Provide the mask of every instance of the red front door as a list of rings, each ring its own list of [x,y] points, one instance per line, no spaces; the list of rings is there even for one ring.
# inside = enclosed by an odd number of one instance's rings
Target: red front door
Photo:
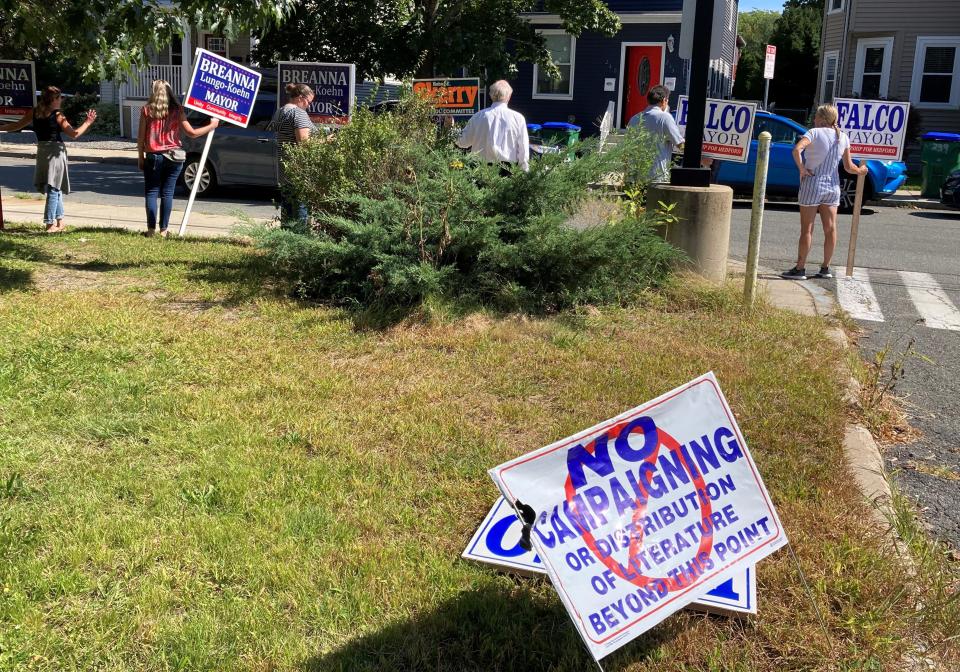
[[[624,74],[625,84],[624,114],[621,119],[624,125],[636,114],[643,111],[647,106],[647,94],[650,88],[663,83],[662,61],[664,45],[654,46],[628,46],[626,56],[626,70]]]

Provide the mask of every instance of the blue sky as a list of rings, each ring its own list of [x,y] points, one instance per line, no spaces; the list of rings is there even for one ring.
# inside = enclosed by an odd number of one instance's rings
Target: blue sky
[[[756,9],[773,10],[781,11],[783,4],[783,0],[740,0],[739,5],[739,11],[748,11]]]

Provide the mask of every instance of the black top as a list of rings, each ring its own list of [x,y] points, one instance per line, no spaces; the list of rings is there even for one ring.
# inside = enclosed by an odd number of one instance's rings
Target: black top
[[[38,116],[39,107],[34,109],[33,128],[38,142],[43,141],[51,141],[62,142],[61,128],[59,124],[59,118],[62,113],[58,110],[53,110],[49,116],[45,117]]]

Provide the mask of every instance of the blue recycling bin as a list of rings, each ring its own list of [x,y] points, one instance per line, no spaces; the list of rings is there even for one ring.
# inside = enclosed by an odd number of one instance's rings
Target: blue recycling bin
[[[540,124],[530,123],[526,123],[528,134],[531,144],[541,144],[541,131],[542,127]]]

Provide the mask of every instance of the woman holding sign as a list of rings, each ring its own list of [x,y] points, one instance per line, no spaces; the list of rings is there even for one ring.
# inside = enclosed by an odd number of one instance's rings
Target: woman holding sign
[[[812,245],[813,229],[818,211],[825,235],[823,260],[816,278],[832,278],[830,263],[836,242],[836,225],[840,196],[839,164],[842,157],[846,171],[852,174],[866,174],[867,167],[853,164],[850,154],[850,141],[838,126],[838,109],[832,105],[822,105],[817,110],[815,117],[815,127],[807,131],[793,148],[793,157],[800,174],[799,200],[801,225],[796,266],[780,275],[785,279],[806,280],[805,261]]]
[[[166,238],[172,207],[175,187],[186,158],[181,142],[181,131],[192,138],[203,137],[219,126],[219,120],[211,119],[207,126],[195,129],[185,117],[184,111],[167,81],[157,80],[153,82],[151,95],[143,110],[138,133],[138,163],[140,170],[144,172],[147,222],[146,236],[154,236],[158,220],[158,195],[160,202],[159,217],[160,235]]]
[[[22,129],[32,122],[37,141],[37,151],[34,184],[38,191],[47,195],[44,216],[46,231],[51,233],[64,231],[63,195],[70,193],[67,152],[63,140],[63,133],[73,139],[82,136],[96,120],[96,110],[87,110],[83,123],[74,129],[61,111],[62,97],[60,90],[54,86],[47,86],[41,95],[40,103],[16,122],[0,126],[0,131],[14,131]]]

